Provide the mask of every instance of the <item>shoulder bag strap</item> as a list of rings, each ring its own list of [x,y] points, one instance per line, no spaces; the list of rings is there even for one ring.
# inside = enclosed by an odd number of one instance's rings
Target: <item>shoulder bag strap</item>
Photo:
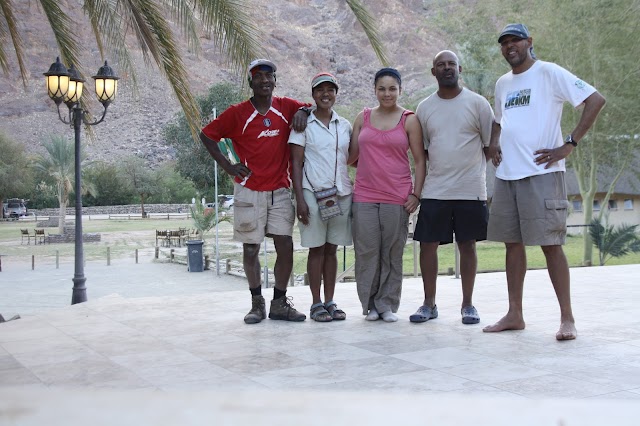
[[[334,175],[333,186],[337,185],[336,184],[337,178],[337,167],[338,145],[338,121],[340,120],[336,120],[336,141],[335,158]],[[316,192],[316,190],[306,174],[306,161],[303,167],[303,171],[307,180],[309,183],[313,191]]]

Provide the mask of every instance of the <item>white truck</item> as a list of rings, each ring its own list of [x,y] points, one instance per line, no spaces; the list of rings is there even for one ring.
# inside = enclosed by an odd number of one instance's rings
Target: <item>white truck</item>
[[[28,212],[26,205],[26,201],[23,199],[14,198],[6,199],[6,203],[3,203],[3,217],[17,219],[21,217],[27,216]]]

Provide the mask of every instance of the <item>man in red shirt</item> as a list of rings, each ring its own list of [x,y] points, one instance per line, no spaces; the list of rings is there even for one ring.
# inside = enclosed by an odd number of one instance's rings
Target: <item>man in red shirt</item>
[[[228,174],[234,177],[234,239],[243,243],[243,263],[252,296],[252,310],[243,318],[246,324],[258,323],[266,318],[265,301],[261,293],[260,266],[259,256],[260,246],[265,236],[273,238],[277,256],[274,270],[275,278],[274,297],[270,305],[269,318],[277,320],[304,321],[307,317],[295,309],[286,294],[287,285],[293,264],[293,249],[292,234],[295,215],[290,191],[288,139],[294,116],[300,108],[308,105],[290,98],[273,96],[273,91],[276,86],[276,65],[267,59],[256,59],[248,67],[248,77],[253,96],[248,100],[232,106],[202,129],[200,138],[209,153]],[[217,142],[225,138],[231,139],[240,162],[232,164],[219,149]],[[308,113],[300,112],[296,118],[296,130],[305,128]]]

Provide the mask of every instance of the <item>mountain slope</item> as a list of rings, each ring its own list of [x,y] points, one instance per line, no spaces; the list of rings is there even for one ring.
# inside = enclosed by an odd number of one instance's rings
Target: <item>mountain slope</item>
[[[250,2],[251,12],[264,34],[265,55],[277,64],[278,87],[275,94],[311,101],[309,81],[316,72],[327,71],[336,74],[341,84],[338,103],[355,111],[366,105],[375,105],[372,76],[381,67],[351,11],[342,0],[255,0]],[[162,128],[180,109],[168,85],[154,66],[144,67],[142,56],[136,52],[139,85],[137,94],[128,76],[120,75],[118,98],[110,107],[105,122],[92,128],[96,136],[91,141],[82,131],[90,160],[114,161],[123,156],[134,154],[146,159],[151,166],[172,158],[172,149],[166,146],[161,135]],[[27,63],[31,76],[25,89],[22,85],[14,58],[12,74],[0,77],[0,131],[26,145],[30,152],[40,152],[40,142],[52,135],[74,136],[72,130],[58,120],[54,105],[47,97],[42,74],[55,59],[58,53],[46,20],[35,2],[18,2],[19,28],[26,39]],[[446,47],[435,30],[428,27],[429,9],[422,0],[405,0],[386,2],[363,0],[376,18],[393,65],[403,73],[404,99],[421,97],[433,90],[434,80],[430,73],[431,59],[434,53]],[[223,81],[241,83],[246,76],[233,75],[225,66],[225,59],[212,42],[202,37],[202,50],[198,56],[185,50],[184,59],[191,78],[192,91],[203,95],[211,85]],[[85,17],[80,10],[81,0],[62,0],[64,10],[76,9],[72,17],[78,24],[78,36],[85,40],[87,48],[82,56],[88,81],[84,97],[94,99],[92,74],[102,65]],[[92,100],[91,111],[101,114],[102,106]],[[111,66],[118,72],[116,58],[107,58]]]

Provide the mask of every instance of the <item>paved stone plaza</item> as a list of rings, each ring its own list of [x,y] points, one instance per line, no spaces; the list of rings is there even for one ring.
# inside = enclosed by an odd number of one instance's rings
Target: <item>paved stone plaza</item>
[[[347,321],[290,323],[268,319],[257,325],[245,325],[242,320],[251,303],[245,280],[212,272],[188,273],[184,265],[152,263],[150,258],[137,263],[120,261],[110,266],[88,263],[86,269],[89,302],[70,306],[72,265],[42,267],[32,272],[30,265],[4,262],[0,278],[0,311],[6,318],[19,313],[23,319],[0,324],[0,424],[18,425],[67,424],[276,424],[405,424],[421,420],[442,425],[477,424],[508,425],[636,425],[640,409],[640,317],[638,313],[640,265],[572,269],[573,300],[579,336],[575,341],[557,342],[554,337],[560,314],[546,270],[528,271],[525,288],[526,331],[483,334],[482,327],[498,320],[508,307],[504,273],[478,274],[474,302],[483,320],[477,326],[460,323],[460,281],[452,277],[439,277],[438,293],[439,318],[419,325],[407,320],[423,299],[420,278],[405,279],[398,323],[364,322],[354,283],[338,283],[336,299],[348,316]],[[308,314],[310,295],[306,286],[289,289],[296,307]],[[272,289],[263,290],[269,300]]]

